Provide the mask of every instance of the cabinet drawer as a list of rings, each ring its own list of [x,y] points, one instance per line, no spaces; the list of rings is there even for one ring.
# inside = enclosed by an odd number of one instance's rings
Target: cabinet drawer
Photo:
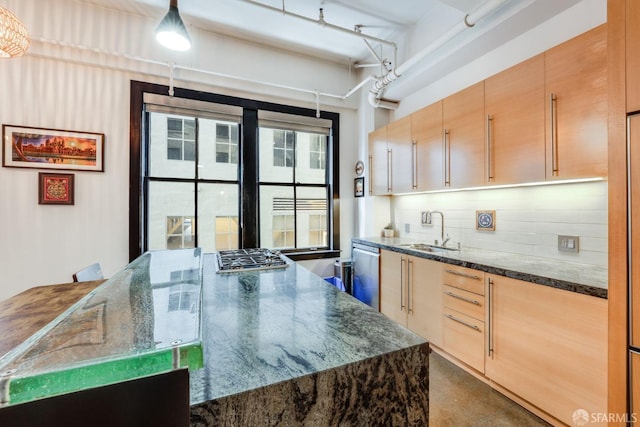
[[[444,350],[453,356],[480,372],[484,373],[485,330],[485,324],[484,322],[451,309],[444,307],[443,340]]]
[[[485,297],[483,296],[460,289],[445,285],[443,290],[444,296],[443,295],[444,306],[451,309],[472,317],[479,320],[484,321],[485,319]]]
[[[481,295],[485,295],[485,287],[484,272],[479,271],[472,269],[458,266],[444,265],[444,284],[451,286]]]

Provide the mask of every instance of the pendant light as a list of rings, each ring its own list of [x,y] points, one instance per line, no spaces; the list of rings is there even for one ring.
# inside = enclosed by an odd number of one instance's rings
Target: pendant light
[[[191,41],[186,28],[179,14],[177,3],[177,0],[170,0],[170,5],[169,10],[156,29],[156,40],[162,45],[172,50],[181,51],[188,50],[191,46]]]
[[[26,28],[22,22],[12,13],[4,8],[0,6],[0,58],[11,58],[23,55],[27,50],[30,43]]]

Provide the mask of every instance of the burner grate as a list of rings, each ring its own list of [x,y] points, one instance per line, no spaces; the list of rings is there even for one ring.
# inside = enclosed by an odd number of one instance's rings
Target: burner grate
[[[278,251],[273,251],[269,249],[259,248],[253,248],[249,249],[245,249],[225,250],[217,252],[218,272],[227,272],[243,270],[253,270],[260,269],[281,268],[286,267],[287,263]]]

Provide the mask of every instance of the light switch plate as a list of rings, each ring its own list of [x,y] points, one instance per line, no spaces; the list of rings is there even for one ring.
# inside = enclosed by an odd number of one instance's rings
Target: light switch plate
[[[579,252],[579,236],[558,235],[558,251],[571,252],[575,253]]]

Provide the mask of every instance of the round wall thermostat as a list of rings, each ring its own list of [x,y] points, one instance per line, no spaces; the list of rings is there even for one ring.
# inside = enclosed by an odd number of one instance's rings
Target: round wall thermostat
[[[356,162],[355,168],[355,172],[357,176],[361,176],[363,174],[364,170],[364,162],[360,160]]]

